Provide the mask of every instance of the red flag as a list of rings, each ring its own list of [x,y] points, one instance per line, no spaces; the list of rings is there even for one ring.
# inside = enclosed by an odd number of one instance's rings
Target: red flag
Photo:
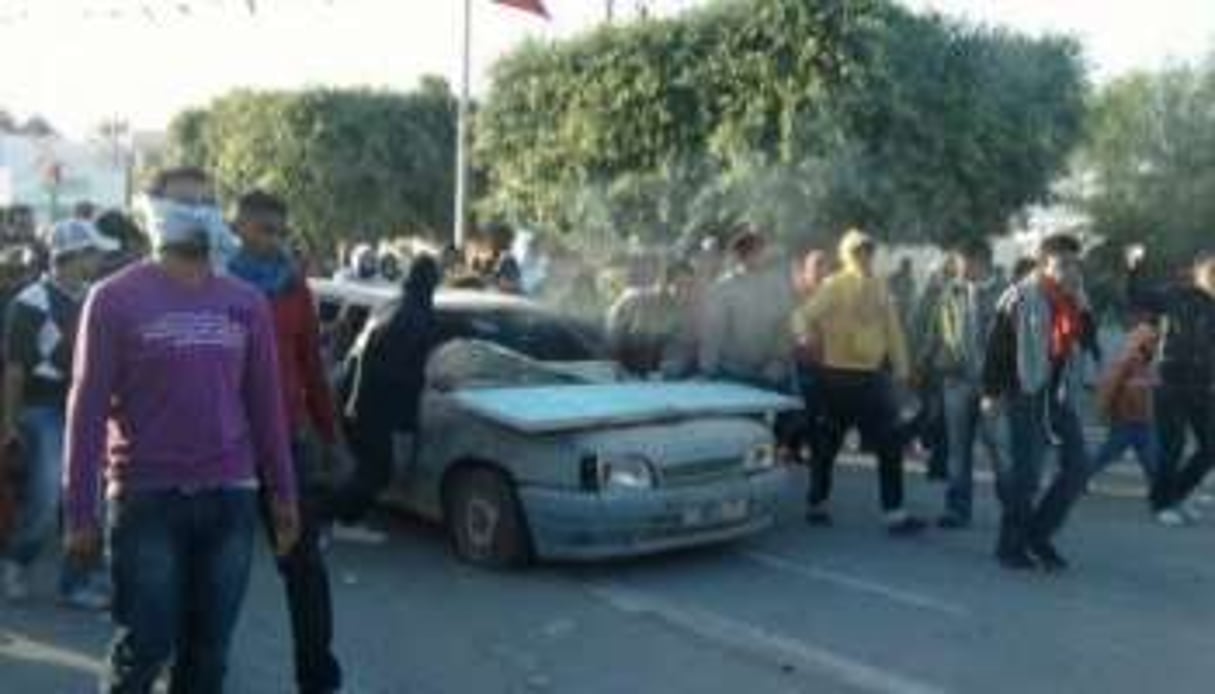
[[[493,0],[499,4],[504,5],[535,14],[546,19],[550,17],[542,0]]]

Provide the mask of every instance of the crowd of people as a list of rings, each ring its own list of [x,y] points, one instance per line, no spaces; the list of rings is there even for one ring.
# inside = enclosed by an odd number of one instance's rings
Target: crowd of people
[[[1215,250],[1196,255],[1183,283],[1154,287],[1143,272],[1143,246],[1127,253],[1126,292],[1130,309],[1123,352],[1106,361],[1101,344],[1099,326],[1085,289],[1081,239],[1065,233],[1050,235],[1008,270],[996,266],[990,244],[977,238],[943,250],[946,259],[919,292],[910,260],[885,278],[876,270],[877,241],[859,230],[844,233],[834,254],[820,248],[807,249],[790,266],[758,228],[743,224],[730,236],[725,266],[709,244],[701,253],[671,261],[663,278],[626,290],[609,310],[605,325],[616,357],[634,376],[719,378],[797,394],[804,398],[805,410],[778,422],[776,434],[786,457],[803,461],[810,468],[806,520],[813,526],[830,526],[833,468],[850,430],[858,432],[862,449],[876,456],[881,507],[888,530],[895,536],[919,534],[930,525],[904,504],[904,461],[922,448],[930,477],[944,480],[943,508],[934,525],[945,530],[972,526],[976,453],[980,450],[995,472],[1001,515],[994,556],[1006,568],[1058,571],[1069,565],[1053,540],[1092,477],[1132,449],[1144,470],[1154,519],[1167,526],[1189,525],[1201,515],[1192,497],[1215,462],[1215,276]],[[1084,430],[1091,390],[1109,437],[1096,451],[1090,451]],[[1045,480],[1047,461],[1058,466]]]
[[[887,278],[878,271],[879,242],[859,229],[843,232],[835,249],[809,248],[790,263],[761,228],[747,223],[674,253],[628,257],[620,291],[607,290],[590,265],[553,246],[547,256],[519,258],[511,228],[491,224],[465,248],[409,256],[355,246],[339,280],[401,284],[405,299],[360,336],[336,395],[327,368],[322,328],[307,280],[313,266],[292,242],[288,206],[277,196],[253,189],[238,197],[230,223],[222,214],[205,171],[180,167],[162,172],[140,202],[141,219],[82,206],[38,236],[28,216],[7,216],[0,293],[5,312],[0,407],[6,474],[19,469],[21,512],[0,549],[0,588],[10,602],[29,598],[29,570],[63,528],[64,549],[58,589],[63,602],[79,609],[110,609],[116,630],[106,673],[106,692],[149,692],[167,666],[174,691],[222,692],[227,653],[249,579],[256,535],[263,528],[275,552],[289,608],[299,691],[338,692],[343,671],[333,652],[333,603],[323,547],[325,529],[335,521],[358,522],[391,480],[395,450],[416,427],[438,286],[529,294],[602,325],[612,356],[629,379],[722,379],[801,396],[805,409],[777,418],[775,432],[783,457],[809,466],[805,521],[815,527],[831,526],[834,469],[854,430],[862,450],[876,457],[882,523],[896,538],[920,534],[930,526],[906,504],[905,459],[922,448],[931,474],[945,482],[938,528],[951,531],[972,527],[977,448],[994,469],[1001,512],[994,556],[1007,569],[1061,571],[1068,563],[1053,541],[1093,476],[1133,449],[1147,478],[1153,517],[1169,527],[1194,522],[1192,497],[1215,461],[1215,251],[1197,255],[1184,285],[1153,286],[1143,270],[1144,248],[1127,253],[1127,295],[1134,310],[1124,348],[1106,364],[1084,284],[1081,241],[1067,234],[1051,235],[1007,273],[996,267],[989,244],[975,239],[946,249],[946,261],[919,290],[910,262]],[[1081,401],[1091,373],[1102,373],[1095,395],[1109,438],[1090,456]],[[342,479],[334,474],[347,447],[355,452],[356,469]],[[1057,468],[1043,484],[1048,459]]]

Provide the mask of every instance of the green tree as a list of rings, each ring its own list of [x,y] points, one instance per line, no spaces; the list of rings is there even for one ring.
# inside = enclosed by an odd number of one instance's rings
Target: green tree
[[[1215,60],[1204,65],[1131,75],[1108,85],[1094,99],[1086,142],[1077,164],[1085,185],[1081,201],[1093,221],[1094,231],[1118,246],[1128,243],[1150,242],[1152,253],[1163,259],[1180,259],[1210,244],[1215,223]]]
[[[491,92],[477,120],[477,152],[491,191],[480,205],[485,212],[580,234],[597,224],[615,225],[618,235],[667,236],[748,217],[763,220],[786,238],[813,235],[846,223],[861,223],[888,237],[937,240],[1001,231],[1012,212],[1044,197],[1081,133],[1086,85],[1077,46],[1067,39],[1027,37],[957,24],[934,15],[916,15],[887,0],[724,0],[677,18],[608,26],[567,42],[528,44],[494,66]]]
[[[223,194],[230,195],[258,186],[283,195],[291,207],[294,224],[312,242],[328,245],[347,238],[369,239],[406,233],[439,236],[451,227],[455,144],[455,101],[444,81],[430,77],[415,92],[400,94],[367,90],[312,90],[297,92],[233,92],[205,108],[181,113],[170,126],[171,161],[201,165],[213,173]]]

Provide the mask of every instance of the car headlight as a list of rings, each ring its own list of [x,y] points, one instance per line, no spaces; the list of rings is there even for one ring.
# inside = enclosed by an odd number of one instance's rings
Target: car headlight
[[[777,461],[776,450],[774,444],[762,444],[754,447],[747,452],[744,461],[744,470],[751,473],[764,471],[775,467]]]
[[[655,486],[655,473],[652,464],[642,456],[632,455],[615,456],[606,455],[589,457],[586,462],[593,464],[593,470],[584,470],[584,487],[587,480],[587,472],[593,472],[596,490],[637,490],[650,489]]]

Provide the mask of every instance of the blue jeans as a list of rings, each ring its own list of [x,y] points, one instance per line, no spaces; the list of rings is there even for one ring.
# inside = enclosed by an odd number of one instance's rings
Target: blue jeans
[[[1154,424],[1148,422],[1113,423],[1109,429],[1107,438],[1093,460],[1090,476],[1095,476],[1106,469],[1109,465],[1121,458],[1129,450],[1133,450],[1147,481],[1151,484],[1155,480],[1159,450]]]
[[[19,519],[4,553],[6,558],[27,567],[35,562],[50,541],[58,539],[64,460],[64,412],[60,407],[26,407],[19,419],[20,436],[24,447],[23,463],[24,470]],[[88,582],[90,574],[68,563],[64,561],[59,580],[59,592],[66,594]]]
[[[993,469],[998,470],[1004,465],[1001,438],[998,433],[998,421],[981,413],[981,395],[977,385],[966,381],[946,380],[943,391],[944,409],[949,454],[948,481],[945,498],[946,512],[964,521],[971,520],[973,501],[973,475],[976,443],[982,443],[989,457]]]
[[[1006,402],[1011,456],[998,467],[997,491],[1003,507],[998,552],[1003,553],[1021,552],[1034,544],[1048,542],[1062,526],[1075,501],[1083,492],[1089,468],[1082,427],[1073,405],[1069,403],[1049,403],[1046,393],[1014,396]],[[1056,448],[1058,468],[1045,493],[1041,493],[1042,471],[1049,448]]]
[[[117,629],[111,650],[105,691],[114,694],[144,694],[150,691],[165,664],[172,658],[171,694],[221,694],[230,642],[240,612],[249,579],[255,531],[258,523],[257,495],[255,490],[224,489],[187,493],[176,491],[133,492],[111,502],[109,529],[114,589],[113,620]]]

